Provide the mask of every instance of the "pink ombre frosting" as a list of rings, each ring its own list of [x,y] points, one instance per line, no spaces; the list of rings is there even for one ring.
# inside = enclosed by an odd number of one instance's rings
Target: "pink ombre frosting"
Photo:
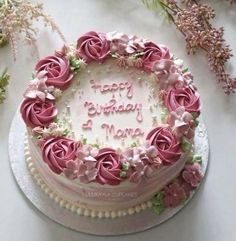
[[[77,148],[81,144],[70,139],[63,137],[56,137],[54,138],[47,139],[42,148],[42,155],[44,162],[46,162],[52,171],[59,174],[66,168],[68,167],[66,162],[69,162],[73,160],[76,160],[76,156]]]
[[[27,126],[33,128],[38,126],[40,127],[44,127],[49,125],[57,115],[58,111],[55,105],[54,101],[47,100],[43,101],[39,99],[33,99],[27,98],[22,102],[20,110],[23,119]]]
[[[114,149],[110,148],[103,148],[99,150],[99,152],[95,158],[97,161],[97,167],[98,171],[97,176],[97,180],[100,184],[104,184],[117,185],[121,182],[120,174],[121,166],[120,156]]]
[[[170,165],[177,161],[180,158],[181,154],[180,145],[176,137],[170,129],[165,127],[158,127],[153,129],[148,133],[148,134],[146,139],[148,140],[150,145],[152,145],[156,147],[158,151],[158,154],[164,165]]]
[[[143,56],[142,54],[143,66],[145,69],[150,71],[153,70],[154,63],[158,60],[163,59],[170,59],[171,57],[171,56],[167,47],[161,45],[157,45],[151,42],[147,42],[149,43],[145,43],[145,47],[143,51],[144,52]]]
[[[51,85],[63,90],[67,89],[70,86],[73,75],[70,69],[69,59],[62,57],[58,56],[49,56],[45,58],[40,60],[37,64],[35,68],[37,72],[43,71],[47,71],[46,72],[45,76],[47,77],[46,84],[50,86]]]
[[[198,93],[190,86],[184,86],[186,87],[178,88],[174,89],[174,88],[169,90],[165,98],[165,105],[168,109],[170,111],[174,111],[178,108],[182,106],[186,109],[185,110],[191,113],[200,113],[200,98]]]
[[[93,61],[101,61],[105,59],[109,53],[110,51],[110,45],[107,39],[106,39],[104,35],[96,33],[97,32],[91,31],[85,34],[77,40],[77,55],[88,63],[89,63]]]

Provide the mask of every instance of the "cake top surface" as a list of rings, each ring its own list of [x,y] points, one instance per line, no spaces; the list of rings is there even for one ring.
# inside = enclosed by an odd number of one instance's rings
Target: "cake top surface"
[[[35,68],[35,77],[31,82],[24,95],[25,98],[21,106],[21,113],[29,131],[42,151],[42,157],[44,161],[54,173],[62,175],[70,179],[78,179],[83,183],[96,182],[103,184],[116,185],[125,180],[137,183],[151,176],[163,166],[169,166],[178,161],[185,153],[189,151],[200,111],[200,104],[199,95],[192,81],[192,76],[188,69],[184,68],[182,60],[174,57],[166,46],[156,44],[148,40],[117,32],[107,33],[99,33],[92,31],[85,34],[78,39],[76,44],[65,46],[53,55],[40,59]]]

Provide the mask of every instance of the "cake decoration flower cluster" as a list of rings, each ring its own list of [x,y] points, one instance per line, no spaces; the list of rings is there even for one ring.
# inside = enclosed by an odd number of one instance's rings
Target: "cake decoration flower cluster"
[[[201,173],[201,167],[198,161],[193,156],[189,164],[187,162],[183,169],[180,173],[178,177],[173,180],[172,182],[167,185],[152,198],[152,202],[154,211],[159,214],[160,214],[167,208],[176,207],[180,205],[185,203],[186,201],[190,196],[192,191],[197,188],[201,181],[203,177]]]
[[[190,151],[200,109],[199,95],[192,83],[192,76],[183,66],[182,61],[173,57],[167,47],[137,37],[115,32],[105,34],[92,31],[85,34],[78,39],[76,45],[65,46],[53,55],[40,59],[35,68],[35,75],[24,95],[24,100],[21,105],[20,111],[27,126],[36,139],[42,151],[43,160],[55,174],[62,175],[69,179],[77,179],[83,183],[95,182],[104,185],[118,185],[124,181],[139,184],[152,177],[154,173],[163,167],[173,165],[184,157],[185,153]],[[63,92],[69,88],[74,80],[75,75],[83,70],[88,65],[93,62],[100,63],[112,58],[121,68],[126,66],[132,68],[137,68],[149,74],[154,86],[154,92],[160,93],[159,98],[165,111],[165,125],[159,125],[149,131],[143,144],[139,144],[122,149],[88,144],[80,140],[74,140],[67,129],[57,119],[58,111],[57,102]],[[174,206],[187,195],[178,182],[167,186],[164,192],[163,199],[166,206]],[[185,185],[196,186],[202,177],[197,173],[198,165],[191,164],[185,167],[182,175]]]

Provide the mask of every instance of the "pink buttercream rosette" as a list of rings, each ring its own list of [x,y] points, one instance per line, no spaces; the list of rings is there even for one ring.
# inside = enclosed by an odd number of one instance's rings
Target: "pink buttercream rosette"
[[[114,149],[110,148],[101,148],[95,158],[97,162],[96,166],[98,170],[97,177],[97,182],[101,184],[118,185],[121,181],[120,175],[121,167],[121,158],[120,156]]]
[[[47,77],[46,83],[49,87],[51,85],[60,89],[63,90],[67,89],[70,86],[73,75],[70,69],[70,65],[69,60],[65,57],[61,57],[60,55],[56,55],[54,56],[49,56],[42,59],[38,62],[35,68],[35,69],[38,73],[42,71],[46,72],[45,76]]]
[[[168,48],[162,45],[157,45],[151,42],[147,42],[144,46],[142,58],[143,62],[143,66],[145,70],[152,71],[156,62],[157,61],[163,59],[171,59],[171,56],[169,52]]]
[[[38,126],[41,127],[47,127],[54,120],[57,115],[58,111],[55,105],[54,101],[48,100],[43,101],[39,99],[35,99],[27,98],[22,103],[20,108],[20,112],[24,121],[28,127],[29,127],[33,128]]]
[[[154,146],[156,147],[158,151],[158,155],[162,161],[164,166],[165,165],[170,165],[176,162],[180,158],[182,153],[181,154],[180,144],[177,139],[177,138],[169,128],[165,127],[159,127],[152,129],[148,134],[146,138],[148,140],[149,144]]]
[[[81,145],[80,142],[76,142],[73,140],[63,137],[57,137],[53,138],[50,138],[45,141],[42,147],[42,157],[44,161],[49,167],[52,171],[58,174],[63,173],[64,169],[68,169],[73,168],[73,164],[71,164],[71,162],[75,162],[77,158],[76,154],[77,152],[78,147]]]
[[[165,104],[169,111],[176,111],[177,108],[181,107],[181,106],[185,108],[185,112],[186,111],[190,113],[197,113],[199,116],[200,112],[200,98],[199,94],[195,91],[195,89],[190,86],[185,86],[181,88],[173,88],[168,91],[166,95],[164,100]]]
[[[93,31],[91,31],[85,34],[77,40],[77,56],[83,59],[88,63],[92,62],[93,61],[102,61],[107,57],[110,52],[110,45],[104,34],[100,34]]]

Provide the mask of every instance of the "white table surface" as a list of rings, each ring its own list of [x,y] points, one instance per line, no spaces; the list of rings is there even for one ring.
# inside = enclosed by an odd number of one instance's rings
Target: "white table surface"
[[[90,30],[102,31],[106,32],[116,30],[145,37],[153,40],[158,43],[164,43],[170,47],[171,51],[184,60],[191,70],[195,77],[195,82],[198,87],[202,98],[204,118],[208,129],[211,150],[209,170],[205,181],[200,190],[188,206],[177,215],[166,223],[147,231],[132,235],[109,238],[92,236],[72,231],[52,221],[38,211],[28,202],[15,183],[8,161],[8,137],[10,125],[15,112],[22,99],[22,94],[28,84],[36,60],[36,56],[32,57],[30,48],[20,45],[16,62],[13,63],[9,47],[0,49],[0,67],[8,65],[11,79],[6,102],[0,106],[0,164],[1,168],[0,181],[0,241],[7,241],[48,241],[55,240],[59,241],[88,240],[123,240],[198,241],[231,241],[236,240],[236,227],[235,223],[236,207],[236,140],[236,95],[227,97],[215,82],[214,76],[209,70],[206,59],[201,55],[190,57],[186,55],[183,38],[174,27],[162,21],[162,17],[154,14],[143,7],[138,0],[72,0],[68,1],[62,0],[44,1],[46,11],[52,15],[64,33],[69,42],[76,40],[78,36]],[[236,55],[236,32],[235,28],[236,20],[236,6],[231,7],[221,3],[226,1],[209,1],[214,3],[217,13],[216,26],[224,24],[226,31],[226,38],[233,48],[233,51]],[[57,35],[44,28],[39,31],[38,45],[41,57],[51,53],[62,44]],[[236,65],[235,57],[231,62],[230,71],[236,75],[236,71],[232,68]]]

